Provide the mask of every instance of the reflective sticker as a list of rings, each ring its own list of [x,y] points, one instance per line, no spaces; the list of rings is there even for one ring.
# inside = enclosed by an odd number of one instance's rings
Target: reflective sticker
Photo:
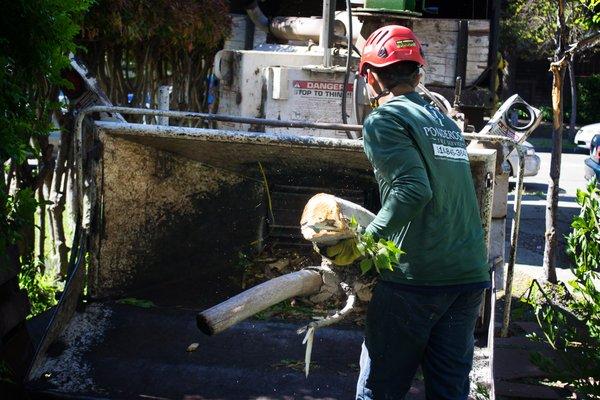
[[[407,40],[400,40],[396,41],[396,44],[398,48],[413,47],[417,46],[416,45],[414,40],[410,39],[405,39]]]

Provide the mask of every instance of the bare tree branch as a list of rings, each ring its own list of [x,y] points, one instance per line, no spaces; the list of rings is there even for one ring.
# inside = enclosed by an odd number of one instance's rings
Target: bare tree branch
[[[591,47],[593,47],[600,42],[600,31],[596,31],[582,39],[572,44],[568,48],[565,53],[567,55],[572,56]]]

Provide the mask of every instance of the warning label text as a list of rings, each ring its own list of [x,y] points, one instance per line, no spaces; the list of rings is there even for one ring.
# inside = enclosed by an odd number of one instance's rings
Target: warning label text
[[[341,98],[342,96],[343,83],[319,81],[315,81],[293,80],[293,91],[294,95],[298,96],[316,98]],[[348,83],[346,87],[347,94],[350,98],[353,88],[353,84]]]

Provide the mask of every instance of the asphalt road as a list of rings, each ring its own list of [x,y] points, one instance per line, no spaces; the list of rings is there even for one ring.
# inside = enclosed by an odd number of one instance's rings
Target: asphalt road
[[[522,264],[542,267],[543,261],[546,202],[547,187],[548,188],[551,154],[547,152],[537,152],[541,160],[540,170],[536,176],[525,178],[525,191],[522,204],[521,224],[517,254],[517,264]],[[563,154],[561,160],[561,175],[559,183],[560,190],[559,199],[558,222],[559,247],[557,257],[559,268],[568,268],[570,260],[565,251],[565,243],[564,236],[569,233],[572,218],[579,213],[579,207],[575,200],[577,189],[585,187],[586,183],[584,176],[584,160],[589,156],[583,150],[579,154]],[[512,192],[509,196],[509,211],[507,221],[506,248],[507,254],[509,247],[510,229],[514,196],[514,183],[511,187]]]

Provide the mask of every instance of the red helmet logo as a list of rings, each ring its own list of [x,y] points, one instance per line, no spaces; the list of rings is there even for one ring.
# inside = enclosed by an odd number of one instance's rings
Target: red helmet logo
[[[378,29],[371,34],[365,43],[358,70],[359,74],[364,76],[369,65],[376,67],[384,67],[398,62],[407,61],[413,61],[422,66],[427,64],[423,56],[422,46],[412,31],[406,27],[395,25],[389,25]]]

